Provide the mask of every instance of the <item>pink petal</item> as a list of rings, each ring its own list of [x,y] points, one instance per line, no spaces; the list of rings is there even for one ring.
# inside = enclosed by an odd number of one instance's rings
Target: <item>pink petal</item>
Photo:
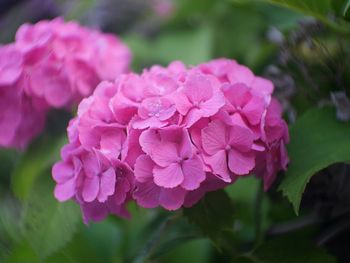
[[[138,205],[145,208],[154,208],[158,206],[159,204],[160,187],[159,187],[152,181],[147,181],[149,182],[141,183],[136,183],[136,189],[133,194],[133,196],[135,199]]]
[[[57,163],[53,166],[52,171],[53,178],[59,185],[59,183],[63,183],[71,179],[74,175],[74,167],[62,161]]]
[[[183,92],[183,90],[179,91],[174,93],[172,98],[175,104],[176,108],[180,114],[185,115],[186,115],[191,108],[192,108],[192,104],[191,103]]]
[[[113,195],[115,190],[116,176],[115,171],[113,168],[109,168],[108,170],[102,173],[100,180],[100,187],[99,192],[97,197],[99,202],[105,202],[109,196]]]
[[[208,100],[202,103],[201,103],[200,107],[202,111],[203,117],[208,117],[212,116],[218,112],[220,108],[224,106],[225,102],[225,98],[221,91],[219,90],[214,89],[214,93],[212,97]]]
[[[185,128],[182,132],[182,138],[180,146],[180,156],[183,158],[192,158],[193,150],[192,148],[193,146],[187,130]]]
[[[209,80],[204,76],[199,74],[194,74],[196,75],[191,75],[185,83],[185,87],[184,91],[186,95],[189,99],[191,103],[199,102],[208,100],[209,99],[213,96],[213,92],[211,84]]]
[[[142,155],[138,157],[135,164],[134,171],[135,177],[138,182],[144,183],[148,181],[153,178],[153,169],[155,165],[151,158],[148,156],[146,155]]]
[[[126,140],[126,135],[124,131],[120,129],[111,129],[110,131],[104,132],[102,137],[101,138],[100,143],[101,151],[107,156],[111,158],[117,158],[120,156],[124,146],[124,144]]]
[[[178,161],[179,158],[178,153],[177,146],[175,143],[167,142],[160,142],[153,150],[152,148],[152,152],[151,156],[155,163],[160,166],[162,167],[166,167]]]
[[[238,175],[246,175],[250,173],[254,167],[255,165],[255,156],[253,152],[243,153],[233,149],[232,148],[229,152],[228,157],[228,164],[230,171]]]
[[[19,78],[22,73],[23,69],[22,66],[23,60],[22,55],[17,49],[16,51],[15,45],[11,44],[0,47],[0,85],[1,85],[5,86],[14,84]]]
[[[90,177],[86,177],[84,180],[83,186],[82,193],[83,200],[87,202],[91,202],[96,199],[97,196],[99,192],[100,182],[99,178],[98,176],[97,176]]]
[[[252,132],[248,129],[237,125],[235,125],[231,127],[230,132],[230,140],[229,142],[234,148],[245,152],[250,150],[253,144],[253,136]]]
[[[75,182],[75,178],[73,178],[61,184],[57,184],[55,187],[54,194],[56,199],[62,202],[66,201],[72,198],[75,194],[76,190],[75,188],[76,184]]]
[[[204,116],[204,114],[202,110],[197,108],[192,108],[187,114],[185,117],[185,123],[187,128],[191,127],[191,126]]]
[[[156,166],[153,170],[154,178],[154,182],[159,186],[167,188],[173,188],[179,185],[183,182],[184,178],[184,176],[181,167],[178,163],[174,163],[164,168]]]
[[[231,182],[230,174],[229,173],[227,163],[227,159],[226,152],[225,150],[221,150],[211,156],[204,156],[204,160],[212,169],[214,174],[224,181],[227,182]]]
[[[256,125],[261,121],[262,115],[265,109],[264,104],[265,104],[263,100],[261,98],[257,97],[253,97],[246,105],[243,109],[242,111],[245,115],[248,120],[252,125]]]
[[[243,83],[247,85],[248,86],[250,86],[254,79],[255,78],[254,75],[250,69],[244,66],[236,64],[234,67],[235,68],[228,73],[228,77],[230,81],[230,83],[234,84],[237,83]]]
[[[225,96],[229,103],[233,105],[235,108],[240,107],[242,107],[250,100],[251,96],[249,89],[244,83],[237,83],[232,85],[226,86],[226,87],[224,91]]]
[[[199,158],[200,157],[194,157],[194,159],[188,160],[183,162],[182,167],[183,173],[184,175],[184,179],[181,185],[184,189],[188,190],[192,190],[197,189],[200,185],[200,183],[204,181],[205,177],[204,167],[203,166]]]
[[[153,150],[153,149],[157,148],[158,145],[161,139],[158,131],[154,129],[151,129],[143,131],[139,138],[139,142],[141,146],[143,151],[149,155],[151,155]]]
[[[214,121],[210,123],[209,123],[208,127],[204,128],[202,131],[202,142],[203,148],[205,152],[211,155],[215,154],[219,151],[226,148],[227,143],[226,136],[227,136],[226,132],[226,128],[224,123],[220,121]]]
[[[118,205],[122,205],[125,201],[127,197],[127,193],[128,193],[131,187],[130,183],[129,182],[126,178],[121,178],[119,177],[115,187],[115,193],[113,197],[112,198],[114,203]]]
[[[252,86],[253,90],[259,94],[266,95],[271,95],[273,92],[274,88],[273,83],[269,80],[259,77],[255,77],[252,83]]]
[[[140,129],[155,128],[159,128],[163,127],[167,125],[167,122],[161,121],[154,117],[150,117],[152,118],[145,119],[135,120],[132,125],[133,128],[136,129]]]
[[[185,196],[187,191],[179,187],[176,188],[170,189],[161,189],[159,197],[159,204],[164,208],[168,210],[175,210],[180,208],[184,202]]]
[[[100,165],[97,158],[96,159],[96,155],[91,153],[87,153],[89,154],[84,155],[82,159],[83,159],[84,171],[87,177],[95,177],[99,174],[100,170]]]

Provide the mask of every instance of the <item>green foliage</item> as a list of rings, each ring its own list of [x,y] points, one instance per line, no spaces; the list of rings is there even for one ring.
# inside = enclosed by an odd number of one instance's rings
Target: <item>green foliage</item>
[[[288,263],[310,263],[314,262],[321,263],[337,263],[336,259],[330,255],[329,255],[326,250],[316,246],[310,241],[301,236],[289,236],[285,237],[274,238],[265,242],[262,246],[259,247],[251,253],[244,254],[236,259],[238,260],[233,260],[233,262],[246,263],[281,263],[279,262]]]
[[[45,170],[50,169],[52,164],[59,158],[59,149],[63,146],[66,141],[66,136],[58,137],[46,136],[39,139],[29,147],[16,164],[12,176],[12,187],[14,192],[18,198],[25,199],[28,195],[35,181]]]
[[[345,2],[345,5],[343,9],[343,16],[347,16],[348,12],[350,8],[350,1],[349,0]]]
[[[343,20],[342,22],[341,17],[335,22],[329,19],[329,15],[337,14],[337,10],[334,9],[333,0],[258,0],[263,1],[269,2],[273,4],[279,5],[305,14],[313,17],[321,21],[325,24],[337,31],[342,32],[347,34],[350,33],[349,26],[348,24],[344,25]]]
[[[266,0],[272,3],[280,5],[287,8],[294,9],[298,11],[314,17],[318,18],[322,20],[326,18],[326,17],[332,9],[331,10],[332,6],[331,4],[332,0]]]
[[[226,241],[224,236],[226,232],[233,232],[234,214],[234,208],[231,200],[227,194],[222,190],[217,191],[209,193],[204,196],[197,204],[190,208],[184,209],[184,214],[188,219],[192,223],[198,227],[203,234],[211,239],[218,248],[224,245]]]
[[[291,142],[288,148],[290,159],[290,164],[280,188],[293,205],[296,213],[298,213],[302,195],[308,182],[315,173],[325,168],[334,163],[350,161],[350,142],[349,138],[350,130],[350,124],[341,122],[335,119],[335,109],[328,108],[318,108],[310,110],[297,120],[297,121],[290,129]]]
[[[55,252],[71,240],[77,228],[78,224],[81,220],[80,209],[73,201],[61,203],[54,199],[52,183],[48,184],[47,180],[43,180],[38,183],[33,188],[28,199],[25,203],[23,222],[24,229],[26,238],[31,246],[40,258],[43,259]]]
[[[66,135],[61,127],[67,126],[61,112],[57,112],[54,119],[50,114],[47,132],[23,153],[0,150],[0,262],[11,263],[23,262],[32,263],[89,262],[93,263],[154,262],[173,262],[296,263],[311,262],[330,263],[337,262],[327,251],[309,240],[319,238],[324,228],[311,220],[312,234],[303,225],[304,219],[313,218],[305,208],[297,218],[290,207],[288,199],[297,213],[306,186],[313,175],[334,163],[350,162],[350,123],[336,121],[333,108],[309,109],[321,102],[329,103],[329,92],[341,89],[349,91],[350,82],[347,65],[350,52],[348,35],[349,31],[350,0],[229,0],[223,1],[201,0],[175,0],[175,13],[169,18],[156,17],[149,8],[137,20],[132,12],[127,23],[134,26],[124,26],[124,19],[113,13],[113,18],[104,17],[104,5],[95,0],[54,0],[58,7],[55,11],[66,17],[96,25],[112,19],[103,28],[117,32],[123,26],[123,39],[133,51],[133,69],[138,72],[156,63],[164,65],[174,60],[181,60],[187,64],[196,64],[218,57],[232,58],[251,67],[255,73],[268,75],[270,66],[277,68],[282,75],[277,77],[276,95],[282,99],[288,115],[293,121],[293,109],[297,114],[305,112],[291,128],[291,142],[288,148],[291,162],[280,187],[287,200],[276,190],[277,183],[266,193],[262,192],[261,181],[253,176],[241,178],[223,190],[207,194],[196,206],[172,213],[161,209],[143,209],[132,203],[128,206],[133,217],[128,221],[112,216],[99,223],[83,224],[78,206],[74,202],[60,203],[53,198],[53,184],[50,172],[51,166],[58,157]],[[27,11],[24,4],[18,12],[15,7],[5,16],[6,28],[2,34],[4,40],[9,41],[15,29],[26,19]],[[111,2],[127,12],[136,2],[137,13],[146,6],[148,1],[132,0],[116,0]],[[296,83],[296,92],[284,94],[284,77],[291,77]],[[329,26],[319,28],[310,16]],[[290,235],[296,225],[303,235]],[[300,21],[307,21],[300,28]],[[290,66],[289,61],[298,62]]]

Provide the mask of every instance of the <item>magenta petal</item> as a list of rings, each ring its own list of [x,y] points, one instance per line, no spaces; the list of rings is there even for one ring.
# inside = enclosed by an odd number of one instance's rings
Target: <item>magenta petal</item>
[[[228,159],[228,164],[230,171],[231,171],[235,174],[240,175],[246,175],[250,173],[254,167],[255,165],[255,155],[253,152],[243,153],[233,149],[232,148],[229,152]]]
[[[149,181],[145,183],[136,183],[136,189],[133,194],[133,196],[135,199],[138,205],[145,208],[154,208],[158,206],[159,205],[159,201],[160,187],[158,187],[153,181]]]
[[[108,214],[108,208],[106,204],[105,203],[101,203],[97,201],[93,201],[95,202],[85,203],[85,202],[81,204],[81,207],[83,215],[84,223],[87,224],[92,220],[92,221],[97,222],[103,220]]]
[[[187,97],[182,91],[177,91],[173,96],[173,100],[175,103],[176,108],[180,114],[185,115],[187,114],[190,109],[191,109],[192,105],[189,101]]]
[[[126,135],[124,131],[120,129],[112,129],[111,131],[102,133],[105,135],[101,137],[100,143],[101,151],[106,155],[109,157],[114,158],[118,158],[122,152],[126,138]]]
[[[99,178],[98,176],[95,176],[91,177],[87,177],[85,178],[82,192],[82,196],[85,202],[91,202],[96,199],[97,196],[99,191]]]
[[[151,129],[143,131],[139,138],[139,142],[142,148],[142,149],[146,154],[151,155],[154,148],[156,148],[160,141],[160,137],[158,131],[156,130]]]
[[[225,101],[225,99],[221,91],[219,90],[214,90],[214,94],[212,98],[211,98],[205,102],[202,103],[201,106],[202,113],[204,117],[208,117],[212,116],[218,112],[223,105],[224,107]]]
[[[153,178],[153,169],[155,165],[151,158],[149,156],[145,155],[142,155],[138,157],[136,161],[134,171],[136,180],[139,182],[143,183],[148,181]]]
[[[173,188],[179,185],[183,182],[184,178],[184,176],[181,167],[178,163],[174,163],[164,168],[156,166],[153,170],[154,178],[154,182],[159,186],[167,188]]]
[[[226,128],[224,123],[220,121],[214,121],[207,126],[209,127],[204,128],[202,131],[202,144],[204,149],[208,154],[212,155],[225,148],[227,144],[226,137]]]
[[[222,151],[219,151],[215,154],[211,156],[204,156],[204,160],[212,169],[214,174],[226,182],[231,182],[230,174],[229,173],[227,164],[227,160],[226,151],[224,150],[220,150]]]
[[[112,168],[110,168],[102,174],[100,180],[100,187],[98,195],[98,197],[97,197],[99,202],[105,202],[109,196],[113,195],[115,190],[116,177],[115,170]]]
[[[164,167],[166,167],[175,162],[179,159],[177,148],[177,146],[175,143],[167,142],[160,142],[152,151],[152,158],[157,165]]]
[[[262,115],[265,109],[264,106],[265,103],[264,102],[261,98],[255,97],[249,101],[243,109],[243,113],[244,113],[246,117],[252,125],[257,125],[261,121]]]
[[[180,208],[184,202],[185,196],[187,191],[179,187],[176,188],[172,189],[161,189],[159,197],[159,204],[164,208],[168,210],[175,210]]]
[[[52,169],[53,178],[56,182],[57,183],[61,183],[65,182],[70,179],[74,176],[74,168],[70,165],[62,161],[55,164]]]
[[[74,177],[71,179],[61,184],[57,184],[55,188],[54,193],[56,199],[62,202],[66,201],[72,198],[75,194],[75,186],[76,186]]]
[[[245,151],[245,152],[250,150],[253,144],[253,133],[247,128],[241,127],[237,125],[235,125],[231,127],[230,132],[230,145],[235,146],[233,147],[241,151]]]
[[[196,189],[201,185],[199,184],[205,180],[205,175],[204,168],[198,156],[193,158],[195,159],[184,161],[182,165],[183,175],[184,173],[184,179],[181,185],[184,189],[188,190],[192,190]]]
[[[197,74],[195,75],[191,75],[185,84],[185,93],[186,95],[192,103],[198,102],[205,101],[212,97],[213,96],[213,92],[210,81],[203,75]]]

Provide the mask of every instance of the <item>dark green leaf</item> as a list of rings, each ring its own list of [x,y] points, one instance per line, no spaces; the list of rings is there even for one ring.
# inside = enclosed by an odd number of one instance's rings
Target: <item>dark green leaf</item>
[[[328,14],[332,9],[331,0],[264,0],[281,6],[295,10],[308,15],[313,16],[322,20],[326,18]]]
[[[350,123],[341,122],[336,120],[336,114],[334,109],[328,107],[323,109],[318,108],[310,110],[303,115],[290,129],[291,142],[288,148],[290,163],[284,179],[280,185],[280,189],[293,205],[296,213],[298,212],[302,195],[308,182],[315,173],[325,168],[334,163],[345,162],[350,161]]]
[[[336,263],[336,260],[330,255],[323,248],[317,247],[310,241],[304,237],[295,236],[286,236],[272,239],[267,241],[254,252],[250,259],[254,262],[258,263],[262,262],[271,263],[310,263],[314,262],[321,263]]]
[[[45,258],[64,246],[68,242],[71,240],[81,219],[80,211],[77,205],[72,201],[61,203],[54,199],[53,194],[53,189],[52,184],[42,182],[42,180],[34,186],[28,199],[25,204],[25,211],[24,220],[25,234],[30,244],[33,248],[40,258]]]
[[[16,165],[12,175],[12,186],[13,190],[17,197],[21,199],[25,199],[28,195],[36,179],[46,170],[50,168],[50,167],[59,156],[59,149],[62,147],[66,140],[66,136],[62,137],[57,137],[55,138],[47,136],[39,139],[29,147],[29,149],[25,152]]]
[[[350,6],[350,0],[347,0],[344,7],[343,12],[343,16],[346,16],[349,10]]]
[[[197,204],[190,208],[184,209],[184,213],[187,217],[190,222],[199,227],[199,228],[204,235],[212,239],[215,244],[220,248],[220,243],[223,236],[223,232],[233,230],[234,216],[234,211],[232,202],[228,195],[222,190],[214,192],[208,193]]]

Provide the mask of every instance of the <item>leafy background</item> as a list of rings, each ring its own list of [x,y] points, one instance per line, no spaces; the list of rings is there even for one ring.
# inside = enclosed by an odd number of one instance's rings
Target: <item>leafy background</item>
[[[35,22],[41,19],[59,16],[80,21],[85,25],[116,33],[129,45],[134,54],[133,69],[139,72],[145,67],[158,63],[164,65],[177,58],[188,64],[194,64],[218,57],[234,58],[275,83],[277,96],[283,105],[286,119],[290,125],[291,142],[288,148],[291,161],[287,172],[282,174],[269,192],[263,193],[260,182],[252,177],[239,180],[227,189],[207,194],[203,200],[192,208],[170,213],[159,209],[147,210],[129,204],[133,217],[129,222],[112,216],[100,223],[83,224],[78,206],[74,202],[58,203],[52,196],[53,184],[50,173],[51,164],[59,158],[59,150],[65,141],[65,129],[71,114],[52,111],[45,133],[33,143],[26,152],[0,149],[0,262],[189,262],[286,263],[318,262],[350,262],[350,168],[350,102],[348,97],[350,84],[350,0],[344,0],[169,0],[173,5],[173,13],[166,15],[158,14],[153,7],[157,0],[1,0],[0,5],[0,43],[11,42],[18,26],[25,22]]]

